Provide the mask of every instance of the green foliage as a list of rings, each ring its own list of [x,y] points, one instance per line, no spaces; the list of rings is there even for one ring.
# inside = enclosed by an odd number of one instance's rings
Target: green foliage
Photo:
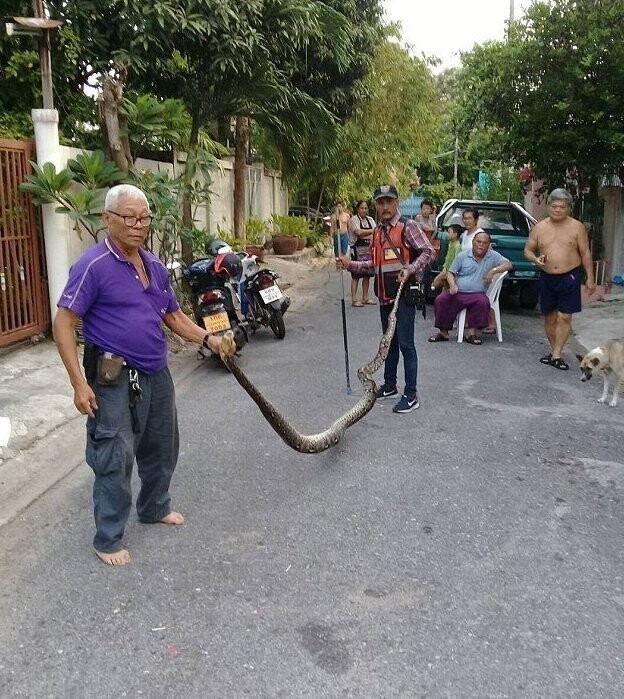
[[[301,237],[307,239],[310,229],[307,220],[302,217],[273,214],[271,218],[271,222],[273,226],[273,234],[290,237]]]
[[[536,2],[528,9],[524,17],[513,25],[507,42],[491,42],[464,56],[463,101],[467,114],[475,124],[491,123],[501,130],[508,153],[520,164],[531,163],[538,176],[546,177],[553,185],[563,185],[567,173],[575,167],[580,191],[591,185],[591,181],[606,171],[617,170],[624,160],[624,125],[620,117],[624,110],[624,48],[622,44],[620,28],[624,22],[624,2],[617,0],[610,2],[553,0],[549,2]]]
[[[130,173],[135,185],[144,191],[148,199],[153,219],[148,238],[148,247],[157,254],[165,264],[172,262],[176,258],[179,238],[184,234],[188,235],[183,226],[181,205],[182,187],[182,178],[173,178],[166,172],[139,171],[132,168]]]
[[[394,181],[402,192],[407,193],[413,174],[413,162],[430,155],[437,119],[437,98],[434,80],[428,65],[421,60],[410,56],[407,51],[394,42],[386,41],[380,48],[375,58],[374,67],[367,81],[371,98],[360,106],[356,117],[347,123],[341,135],[339,169],[335,170],[339,176],[336,194],[353,200],[360,192],[371,192],[381,182]]]
[[[103,229],[101,215],[104,203],[104,189],[124,181],[127,177],[111,163],[105,160],[102,153],[84,153],[69,161],[66,168],[57,173],[53,163],[45,163],[41,166],[31,162],[34,174],[26,176],[26,181],[20,187],[21,191],[32,194],[34,204],[56,203],[60,205],[56,208],[57,213],[67,214],[74,223],[74,228],[80,239],[84,228],[96,242],[99,231]],[[82,189],[74,191],[78,184]]]
[[[96,151],[92,153],[84,152],[80,154],[74,159],[68,160],[67,167],[74,181],[88,189],[100,189],[112,186],[118,184],[127,179],[127,176],[116,167],[114,163],[106,160],[102,151]]]
[[[487,192],[481,192],[481,198],[497,201],[505,201],[509,200],[513,201],[522,202],[524,198],[518,175],[516,170],[512,168],[507,168],[496,165],[487,167],[484,167],[482,171],[486,174],[487,180]]]
[[[245,236],[245,240],[252,245],[259,245],[261,246],[265,244],[267,239],[270,235],[270,229],[267,222],[255,217],[251,217],[246,221]]]
[[[191,118],[182,100],[174,99],[161,100],[152,94],[138,94],[124,98],[120,113],[126,118],[128,125],[127,134],[131,144],[134,158],[143,151],[150,150],[170,151],[176,148],[183,149],[187,141],[191,126]]]
[[[31,139],[34,135],[34,127],[29,113],[25,112],[14,111],[8,112],[0,113],[0,138],[20,140],[21,139]]]
[[[34,173],[25,177],[26,181],[20,186],[20,190],[26,193],[33,195],[33,203],[36,205],[58,202],[60,196],[66,193],[72,187],[72,177],[70,172],[66,168],[57,173],[54,164],[48,162],[40,166],[36,163],[31,161],[30,163]]]
[[[369,95],[370,84],[368,78],[379,43],[383,41],[383,6],[381,0],[325,0],[325,4],[343,16],[348,21],[347,36],[337,39],[331,32],[322,32],[298,48],[293,68],[293,84],[317,100],[322,100],[340,123],[344,123],[356,113],[359,104]],[[343,47],[347,49],[346,62],[336,62],[336,51]]]

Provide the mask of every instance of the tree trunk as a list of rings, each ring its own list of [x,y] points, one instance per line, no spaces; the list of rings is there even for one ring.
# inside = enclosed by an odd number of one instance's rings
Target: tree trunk
[[[199,113],[196,111],[193,115],[188,147],[187,158],[183,179],[182,211],[183,217],[183,225],[186,230],[191,230],[194,225],[192,210],[191,191],[192,179],[195,168],[189,166],[189,162],[194,162],[197,157],[197,152],[199,137]],[[181,255],[183,260],[188,264],[192,263],[194,254],[192,242],[187,237],[181,237]]]
[[[321,211],[321,206],[325,188],[326,180],[326,175],[325,173],[322,177],[318,200],[317,207],[316,207],[318,211]]]
[[[236,121],[235,144],[234,175],[234,235],[245,242],[245,179],[250,137],[250,121],[248,117],[242,116],[237,116]]]
[[[106,153],[122,172],[128,172],[131,159],[128,138],[120,136],[120,129],[119,107],[123,98],[123,82],[110,75],[105,75],[102,92],[98,100],[101,120],[104,126]]]

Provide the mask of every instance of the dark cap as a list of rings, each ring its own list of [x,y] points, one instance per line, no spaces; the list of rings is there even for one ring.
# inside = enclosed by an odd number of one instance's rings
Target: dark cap
[[[385,197],[397,199],[399,198],[398,192],[395,186],[386,184],[381,186],[375,190],[374,195],[374,199],[377,200]]]

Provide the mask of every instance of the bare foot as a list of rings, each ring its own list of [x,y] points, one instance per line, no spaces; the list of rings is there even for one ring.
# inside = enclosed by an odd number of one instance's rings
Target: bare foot
[[[131,563],[131,558],[128,550],[122,549],[122,550],[112,553],[101,552],[95,549],[96,556],[103,562],[108,565],[115,566],[122,566]]]
[[[178,512],[172,511],[159,521],[169,525],[182,525],[185,521],[183,515]]]

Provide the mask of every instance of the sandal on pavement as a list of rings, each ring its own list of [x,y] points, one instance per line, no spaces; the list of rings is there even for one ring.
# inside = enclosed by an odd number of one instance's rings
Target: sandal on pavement
[[[540,358],[540,363],[547,365],[551,365],[552,355],[551,353],[548,354]]]
[[[569,366],[563,359],[559,357],[560,358],[551,358],[550,363],[550,365],[560,370],[564,370],[565,371],[569,370]]]
[[[376,301],[371,299],[368,299],[363,302],[365,306],[366,305],[376,305],[377,303]]]
[[[352,301],[352,306],[355,307],[363,307],[364,304],[362,302],[358,301],[354,301],[353,303]]]
[[[482,332],[487,335],[492,335],[496,334],[497,330],[496,328],[486,327]]]
[[[470,344],[477,345],[481,345],[482,341],[480,337],[473,335],[470,335],[466,336],[465,341]]]
[[[436,335],[429,337],[429,342],[442,342],[449,341],[449,337],[445,336],[441,333],[437,333]]]

